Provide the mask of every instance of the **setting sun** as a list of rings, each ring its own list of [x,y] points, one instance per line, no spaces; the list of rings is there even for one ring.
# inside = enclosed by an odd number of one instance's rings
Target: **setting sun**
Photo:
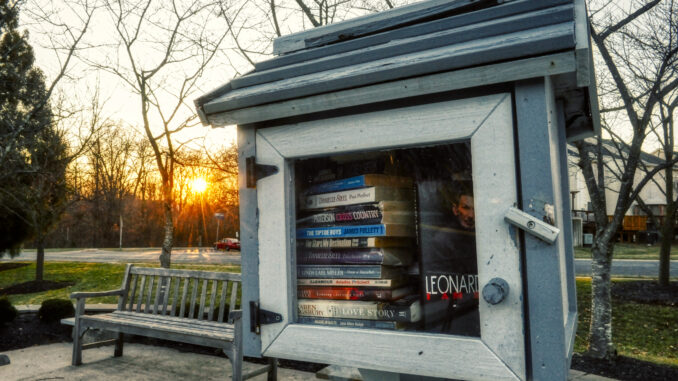
[[[206,190],[207,186],[207,181],[203,178],[195,178],[191,183],[191,189],[193,193],[202,193]]]

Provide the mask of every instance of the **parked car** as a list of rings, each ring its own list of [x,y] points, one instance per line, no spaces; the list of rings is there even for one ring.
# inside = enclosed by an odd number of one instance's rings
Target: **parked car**
[[[214,244],[214,248],[217,250],[223,250],[227,251],[232,250],[240,250],[241,246],[240,245],[240,241],[236,238],[225,238],[219,241],[218,241]]]

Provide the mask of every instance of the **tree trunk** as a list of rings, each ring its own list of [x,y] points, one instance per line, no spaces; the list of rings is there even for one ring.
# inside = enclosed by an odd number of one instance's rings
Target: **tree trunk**
[[[171,260],[171,252],[173,245],[173,236],[174,228],[173,223],[171,190],[169,186],[165,185],[163,187],[163,198],[164,220],[164,236],[161,254],[159,258],[161,266],[164,268],[170,268]]]
[[[591,321],[589,333],[589,345],[588,354],[594,358],[607,359],[612,359],[616,356],[616,352],[612,339],[612,315],[611,292],[611,275],[612,254],[614,247],[614,243],[609,241],[615,235],[599,234],[592,248],[592,294]]]
[[[676,210],[672,192],[669,188],[672,187],[672,182],[667,182],[667,202],[665,217],[661,229],[662,238],[659,259],[659,268],[658,281],[661,286],[669,286],[671,247],[675,232],[675,226]],[[669,197],[669,193],[671,193],[670,198]]]
[[[36,240],[36,249],[37,253],[36,260],[36,268],[35,281],[43,281],[44,267],[44,240],[42,237]]]

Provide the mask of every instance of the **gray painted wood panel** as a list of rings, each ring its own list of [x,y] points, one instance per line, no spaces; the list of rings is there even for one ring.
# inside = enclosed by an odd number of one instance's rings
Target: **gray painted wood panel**
[[[320,58],[314,60],[251,74],[233,79],[230,86],[234,89],[238,89],[329,70],[355,65],[386,58],[443,47],[505,34],[518,32],[550,25],[563,23],[574,20],[572,3],[561,6],[547,9],[528,14],[520,14],[500,19],[491,20],[426,35],[397,40],[344,53]]]
[[[390,31],[362,37],[361,38],[283,55],[255,64],[255,72],[263,71],[298,63],[311,61],[317,59],[381,44],[400,39],[413,37],[482,22],[534,11],[564,4],[571,4],[573,0],[542,0],[538,1],[528,0],[520,0],[502,4],[502,5],[446,18],[406,27],[400,28]],[[232,89],[222,88],[212,95],[223,94]],[[207,100],[198,102],[204,104]]]
[[[278,101],[398,79],[457,69],[500,61],[564,50],[575,46],[571,23],[564,23],[520,32],[507,34],[445,47],[378,60],[345,68],[316,73],[232,91],[227,94],[204,105],[205,111],[209,114]]]
[[[281,37],[274,40],[273,54],[280,55],[314,46],[320,46],[331,42],[343,40],[343,36],[357,37],[406,24],[418,20],[424,19],[443,12],[461,8],[478,1],[474,0],[431,0],[397,8],[344,21]],[[490,2],[486,0],[480,0],[486,3]]]
[[[530,371],[532,379],[566,380],[568,372],[563,315],[563,306],[558,246],[549,244],[530,235],[525,235],[525,273],[527,288],[529,322],[529,350],[532,365]],[[551,110],[551,104],[548,100],[551,89],[550,78],[520,82],[515,88],[518,149],[522,190],[522,198],[520,202],[524,211],[541,220],[546,216],[545,205],[555,205],[553,176],[561,174],[551,172],[551,162],[557,158],[552,152],[551,127],[556,110]]]
[[[261,345],[260,338],[254,331],[250,324],[250,301],[259,302],[259,248],[257,240],[258,222],[257,195],[257,189],[239,186],[240,213],[241,265],[243,281],[242,288],[242,294],[243,326],[243,351],[246,356],[261,357]],[[246,184],[246,168],[244,157],[254,157],[256,153],[255,136],[255,129],[250,126],[238,126],[238,139],[239,171],[238,180],[239,184]]]
[[[572,72],[575,67],[574,54],[570,52],[525,59],[513,62],[496,64],[402,80],[335,92],[331,94],[324,94],[214,114],[210,116],[210,121],[215,127],[234,124],[245,124],[307,114],[314,112],[324,111],[430,94],[526,79],[538,76],[549,76]]]

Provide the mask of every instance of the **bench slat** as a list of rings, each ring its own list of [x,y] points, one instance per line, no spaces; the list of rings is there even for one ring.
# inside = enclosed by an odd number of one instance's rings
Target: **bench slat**
[[[186,278],[185,280],[184,278],[184,283],[183,288],[181,301],[180,308],[180,312],[179,317],[183,317],[185,313],[186,299],[188,287],[189,286],[190,278]]]
[[[236,310],[237,308],[236,304],[237,302],[238,284],[240,283],[236,282],[231,282],[232,284],[231,292],[230,305],[230,311]]]
[[[171,285],[172,277],[166,277],[165,280],[164,295],[162,309],[162,315],[166,315],[167,313],[167,308],[171,289]]]
[[[147,276],[141,276],[141,280],[139,289],[139,293],[137,302],[136,311],[137,313],[141,312],[140,308],[141,308],[143,297],[144,292],[145,288],[145,284]]]
[[[164,279],[163,277],[157,277],[156,293],[155,294],[153,309],[153,314],[157,314],[160,312],[158,307],[159,307],[162,290]]]
[[[188,317],[193,319],[194,315],[194,312],[197,294],[197,288],[199,280],[199,279],[195,278],[191,278],[193,281],[191,296],[190,303],[190,308]]]
[[[218,282],[219,281],[215,280],[213,281],[212,282],[212,287],[211,292],[210,305],[207,319],[211,321],[213,319],[215,307],[215,303],[217,290]]]
[[[82,319],[86,320],[85,324],[91,324],[95,322],[99,322],[115,328],[120,328],[124,326],[131,326],[159,332],[170,333],[177,333],[199,337],[218,339],[222,339],[232,341],[234,334],[234,330],[232,325],[222,324],[219,328],[209,327],[201,327],[194,324],[188,326],[181,324],[174,324],[174,322],[161,320],[157,319],[148,321],[143,319],[138,319],[137,316],[121,316],[117,314],[106,314],[104,315],[92,315]]]
[[[146,298],[146,302],[144,311],[145,313],[149,313],[149,311],[151,303],[151,299],[154,281],[154,277],[152,276],[148,276],[149,280]]]
[[[199,312],[197,318],[202,321],[204,314],[204,309],[206,300],[207,288],[209,280],[205,279],[203,282],[200,301],[199,308]]]
[[[220,303],[218,315],[218,319],[216,319],[220,322],[224,321],[224,318],[225,304],[228,287],[228,281],[223,281],[222,284],[220,299]]]
[[[241,281],[241,274],[203,271],[199,270],[181,270],[175,269],[153,268],[141,268],[133,267],[131,271],[132,274],[159,276],[170,276],[184,278],[196,278],[214,280],[226,280]]]
[[[228,327],[233,326],[233,324],[222,322],[216,322],[214,321],[189,319],[185,318],[146,314],[138,314],[133,312],[121,311],[115,311],[109,314],[117,315],[116,319],[121,319],[152,322],[163,322],[163,324],[168,324],[185,327],[192,327],[204,329],[222,329],[226,326]],[[90,316],[106,316],[104,315],[87,315]]]
[[[173,300],[172,307],[170,312],[170,316],[175,316],[177,313],[177,303],[179,299],[179,286],[181,282],[181,278],[175,278],[175,282],[173,296]]]
[[[131,291],[129,295],[129,305],[127,309],[128,311],[132,311],[133,306],[134,304],[134,300],[136,293],[137,281],[138,275],[134,274],[132,277],[131,286],[132,286]]]

